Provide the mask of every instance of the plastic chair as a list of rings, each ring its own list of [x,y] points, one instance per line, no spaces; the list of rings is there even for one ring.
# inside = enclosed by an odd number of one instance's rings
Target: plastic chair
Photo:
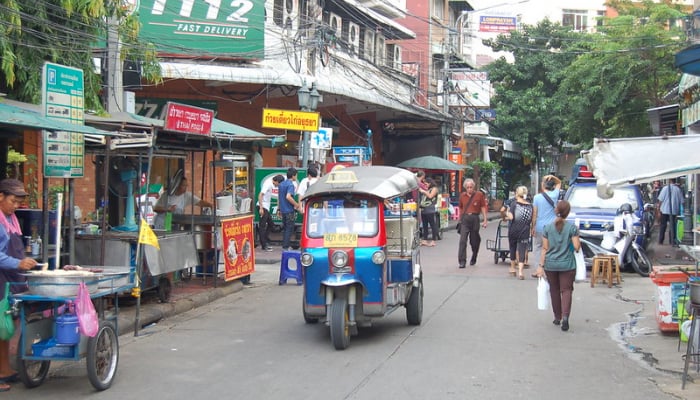
[[[303,268],[301,264],[300,258],[301,254],[299,251],[294,251],[288,250],[282,252],[280,270],[279,285],[287,284],[287,279],[291,278],[295,279],[298,285],[302,285],[303,281]],[[291,259],[295,261],[295,269],[290,269],[290,263]]]

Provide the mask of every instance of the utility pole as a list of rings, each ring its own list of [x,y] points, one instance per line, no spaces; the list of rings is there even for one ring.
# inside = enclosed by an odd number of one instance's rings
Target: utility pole
[[[118,30],[118,19],[114,16],[108,16],[108,23],[107,32],[106,77],[105,81],[106,87],[106,94],[105,105],[107,112],[111,114],[120,111],[124,111],[123,102],[123,87],[122,66],[120,52],[120,44]]]

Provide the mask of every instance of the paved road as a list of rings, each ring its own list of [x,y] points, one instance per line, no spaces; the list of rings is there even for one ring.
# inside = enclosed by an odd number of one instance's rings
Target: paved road
[[[277,286],[277,265],[259,266],[250,287],[215,302],[144,328],[139,337],[121,336],[120,367],[113,388],[95,395],[87,379],[84,364],[70,363],[52,369],[52,377],[39,388],[28,390],[17,384],[4,398],[58,399],[91,396],[102,399],[115,399],[151,397],[176,399],[209,398],[269,399],[463,399],[467,398],[490,399],[679,399],[692,392],[679,393],[679,378],[650,367],[644,359],[646,352],[633,352],[619,333],[645,306],[643,302],[622,298],[618,289],[577,284],[570,332],[563,332],[551,323],[551,311],[536,310],[535,279],[521,281],[508,276],[506,263],[494,265],[492,254],[483,249],[476,267],[456,269],[456,233],[450,231],[436,247],[423,249],[422,259],[425,270],[425,312],[422,326],[407,326],[404,312],[399,310],[353,338],[347,351],[335,351],[330,343],[327,326],[304,324],[300,309],[302,288],[295,285]],[[644,294],[653,290],[647,279],[625,273],[624,292]],[[495,235],[495,227],[492,223],[483,236]]]

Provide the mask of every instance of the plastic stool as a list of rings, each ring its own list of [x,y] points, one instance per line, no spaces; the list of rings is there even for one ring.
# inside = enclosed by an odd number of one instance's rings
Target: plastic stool
[[[302,285],[303,281],[303,268],[301,264],[300,258],[301,254],[299,251],[293,251],[290,250],[282,252],[280,270],[279,285],[287,284],[287,279],[291,278],[295,279],[298,285]],[[290,269],[290,260],[295,260],[295,269]]]
[[[454,213],[451,215],[451,219],[454,220],[459,220],[460,218],[460,210],[459,206],[454,206],[453,209],[454,209]]]

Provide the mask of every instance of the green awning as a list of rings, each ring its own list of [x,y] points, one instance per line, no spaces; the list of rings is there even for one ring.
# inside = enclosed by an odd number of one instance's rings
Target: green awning
[[[74,124],[44,117],[38,113],[27,108],[23,108],[7,104],[0,103],[0,126],[15,128],[22,128],[40,130],[75,132],[88,135],[105,136],[113,135],[109,132],[84,125]]]

